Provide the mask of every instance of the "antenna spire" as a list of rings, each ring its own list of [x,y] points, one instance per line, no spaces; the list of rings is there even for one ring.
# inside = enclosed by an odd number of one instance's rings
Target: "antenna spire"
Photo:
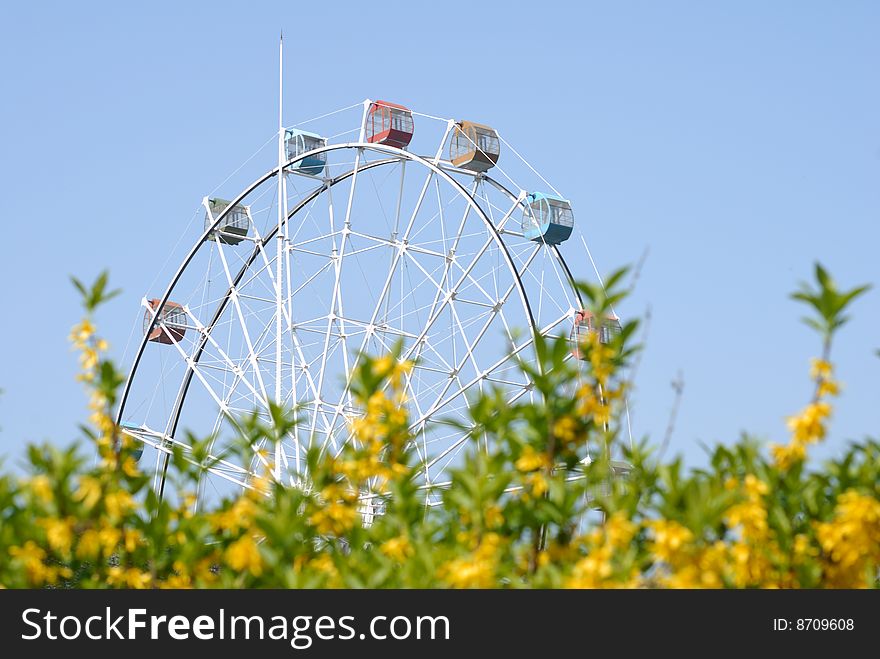
[[[275,396],[275,403],[280,406],[282,402],[282,330],[283,300],[283,273],[282,268],[285,237],[284,232],[286,198],[285,181],[283,168],[284,162],[283,92],[283,29],[279,41],[279,80],[278,103],[278,193],[277,203],[276,272],[275,290],[276,294]],[[280,482],[281,477],[282,445],[281,437],[278,437],[275,445],[274,466],[273,474],[276,482]]]

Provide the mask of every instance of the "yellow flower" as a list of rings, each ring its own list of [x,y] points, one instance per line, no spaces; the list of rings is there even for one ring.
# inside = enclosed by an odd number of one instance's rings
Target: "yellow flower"
[[[596,426],[603,427],[610,423],[612,414],[611,401],[622,397],[622,388],[610,389],[604,386],[600,387],[585,385],[578,391],[578,414],[593,421]]]
[[[392,371],[394,359],[391,355],[385,355],[373,361],[372,368],[373,374],[378,377],[385,377]]]
[[[191,578],[187,575],[172,575],[158,585],[162,589],[190,589],[193,587]]]
[[[98,502],[101,498],[102,494],[102,490],[100,482],[96,479],[90,476],[83,476],[80,480],[79,487],[74,496],[75,499],[83,503],[87,510],[91,510]]]
[[[730,528],[741,527],[744,539],[760,541],[766,538],[768,531],[767,512],[760,500],[749,500],[729,507],[725,520]]]
[[[495,585],[495,576],[498,561],[497,552],[502,539],[495,533],[486,534],[479,545],[475,550],[464,556],[448,561],[441,566],[437,576],[453,588],[489,588]]]
[[[678,565],[678,566],[667,575],[662,581],[667,588],[676,589],[690,589],[699,588],[701,584],[700,572],[697,564],[690,563]]]
[[[143,538],[140,533],[140,532],[133,529],[125,529],[123,532],[123,542],[126,552],[133,553],[139,545],[143,543]]]
[[[151,585],[152,579],[151,574],[132,567],[126,569],[118,566],[113,566],[108,569],[107,581],[110,586],[138,589],[143,589],[147,588]]]
[[[609,516],[603,525],[595,528],[587,534],[574,539],[572,545],[585,548],[588,554],[576,562],[570,575],[562,584],[567,588],[575,588],[636,587],[638,570],[635,564],[628,565],[619,559],[625,556],[639,527],[629,519],[623,511],[617,511]],[[559,556],[562,552],[555,550],[555,555]]]
[[[589,554],[575,563],[571,576],[565,581],[564,586],[567,588],[586,589],[599,588],[607,585],[607,581],[613,574],[613,567],[611,562],[612,554],[611,547],[603,546],[591,550]]]
[[[816,358],[812,358],[811,361],[810,377],[814,380],[821,379],[830,379],[833,368],[832,364],[828,361]]]
[[[226,548],[225,557],[227,563],[232,569],[240,572],[247,570],[255,577],[259,577],[263,572],[262,559],[259,550],[253,538],[248,535],[244,535]]]
[[[839,385],[836,381],[829,379],[822,379],[819,383],[817,394],[818,397],[833,396],[838,396],[840,390]]]
[[[28,484],[35,495],[45,503],[51,503],[54,497],[50,479],[45,475],[38,475],[32,478],[31,478]]]
[[[98,532],[98,537],[104,551],[104,555],[109,555],[115,552],[123,534],[117,528],[110,526],[102,526]]]
[[[340,584],[340,577],[339,572],[331,556],[327,553],[323,553],[308,562],[309,567],[327,576],[328,578],[327,586],[332,587],[338,587]]]
[[[693,532],[676,521],[668,520],[658,520],[648,523],[653,533],[653,541],[648,548],[659,559],[673,564],[680,556],[682,551],[694,540]]]
[[[242,529],[246,529],[251,526],[256,509],[255,503],[249,498],[245,497],[240,497],[226,510],[215,513],[210,516],[210,520],[216,530],[221,531],[228,531],[235,533]]]
[[[130,494],[122,489],[117,491],[109,493],[104,496],[104,503],[108,516],[112,519],[119,519],[135,506]]]
[[[374,376],[382,378],[389,378],[393,388],[398,389],[400,386],[401,378],[412,370],[413,363],[409,361],[400,362],[391,355],[386,355],[372,361],[372,372]]]
[[[125,583],[128,588],[137,589],[143,589],[148,588],[152,580],[151,574],[147,572],[143,572],[135,568],[130,568],[125,571],[124,576]]]
[[[30,539],[22,546],[13,546],[9,548],[9,553],[11,557],[21,562],[25,570],[27,576],[30,582],[35,585],[41,585],[46,582],[49,575],[48,570],[43,561],[46,556],[46,552]]]
[[[138,476],[140,472],[139,471],[136,460],[132,456],[128,456],[124,461],[122,467],[123,472],[129,477],[134,478]]]
[[[91,371],[97,366],[98,360],[98,354],[94,349],[87,347],[82,350],[80,357],[80,367],[85,371]]]
[[[357,493],[337,483],[324,486],[320,494],[319,508],[309,516],[309,522],[317,529],[320,534],[337,535],[344,535],[354,526],[358,518],[357,503]]]
[[[553,428],[553,435],[564,443],[571,443],[577,440],[578,434],[578,423],[571,416],[565,416],[555,421]]]
[[[596,425],[603,427],[609,424],[611,420],[611,409],[609,405],[605,404],[598,404],[593,411],[593,418]]]
[[[94,334],[95,330],[94,326],[87,317],[72,328],[69,340],[78,348],[82,347],[91,339]]]
[[[638,529],[637,525],[631,522],[628,518],[625,513],[618,511],[609,516],[604,525],[603,530],[609,544],[616,549],[624,549],[630,544]]]
[[[531,494],[536,497],[541,497],[548,491],[549,485],[546,478],[542,472],[533,472],[527,476],[525,480],[527,485],[531,486]]]
[[[727,545],[721,541],[716,542],[702,550],[697,561],[699,569],[699,587],[704,588],[711,588],[715,589],[723,587],[729,561],[728,556]]]
[[[838,496],[834,517],[830,522],[817,524],[816,535],[825,557],[824,568],[829,585],[848,588],[869,586],[873,578],[868,576],[869,566],[876,566],[880,561],[880,501],[873,497],[850,489]]]
[[[314,512],[309,518],[309,522],[317,529],[318,533],[328,535],[343,535],[349,531],[355,525],[358,514],[356,509],[352,505],[337,501],[333,501]]]
[[[92,560],[98,557],[101,547],[101,540],[98,532],[93,529],[88,529],[80,535],[75,554],[78,559],[83,560]]]
[[[784,471],[789,469],[794,465],[804,461],[806,457],[806,450],[803,444],[797,442],[793,442],[788,445],[783,445],[773,444],[770,448],[774,463],[777,468]]]
[[[769,491],[768,485],[752,474],[747,474],[744,481],[744,489],[747,495],[751,498],[757,498],[766,495]]]
[[[831,407],[827,402],[819,401],[808,404],[798,416],[788,417],[787,424],[793,435],[794,440],[804,444],[810,444],[824,439],[826,432],[824,422],[831,414]]]
[[[797,534],[794,539],[792,551],[796,560],[811,556],[815,556],[818,553],[815,547],[812,546],[810,539],[806,534]]]
[[[403,562],[414,553],[411,544],[406,536],[399,536],[389,539],[380,546],[380,551],[388,557],[398,562]]]
[[[41,518],[36,520],[37,525],[41,526],[45,531],[50,548],[62,555],[67,556],[71,549],[73,541],[73,525],[75,521],[71,516],[65,519],[51,518]]]
[[[46,582],[54,584],[60,579],[70,579],[73,575],[73,571],[69,568],[65,566],[51,566],[46,569],[47,573]]]
[[[499,527],[503,524],[504,520],[503,514],[501,508],[497,505],[494,504],[487,507],[483,515],[485,524],[487,528],[495,528]]]
[[[777,584],[778,580],[774,578],[773,567],[768,557],[769,547],[763,543],[753,544],[746,542],[736,542],[730,548],[730,554],[732,559],[733,581],[734,585],[739,588],[752,587],[767,587]]]
[[[544,453],[535,451],[530,445],[526,445],[519,458],[515,463],[515,467],[520,471],[525,473],[549,466],[550,462],[548,456]]]

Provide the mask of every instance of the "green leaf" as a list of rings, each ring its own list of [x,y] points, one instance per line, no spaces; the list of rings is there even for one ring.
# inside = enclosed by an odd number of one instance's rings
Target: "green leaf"
[[[831,338],[835,331],[847,322],[850,318],[844,313],[855,299],[870,289],[870,285],[861,285],[847,291],[840,291],[831,276],[821,264],[815,263],[815,270],[816,286],[806,283],[801,283],[800,290],[792,293],[790,297],[807,305],[814,310],[816,316],[809,316],[802,319],[808,326],[818,331],[827,343]]]

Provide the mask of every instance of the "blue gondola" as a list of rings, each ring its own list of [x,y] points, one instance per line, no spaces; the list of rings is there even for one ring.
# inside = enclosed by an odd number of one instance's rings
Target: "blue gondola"
[[[303,154],[326,146],[327,140],[317,134],[297,129],[285,129],[285,142],[288,159],[296,158]],[[325,152],[317,154],[312,154],[292,164],[289,169],[291,171],[316,176],[322,175],[326,164],[327,157]]]
[[[144,452],[144,446],[143,442],[136,438],[133,433],[127,433],[131,438],[136,443],[130,455],[135,459],[136,462],[140,460]],[[139,431],[143,429],[139,426],[124,422],[120,424],[120,428],[124,431]]]
[[[526,209],[523,216],[522,229],[525,238],[538,242],[554,245],[561,243],[569,238],[573,230],[574,218],[570,203],[563,198],[540,192],[536,192],[528,195],[526,199]]]

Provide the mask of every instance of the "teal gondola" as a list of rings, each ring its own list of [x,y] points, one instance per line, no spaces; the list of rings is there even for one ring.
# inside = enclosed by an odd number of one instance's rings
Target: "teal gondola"
[[[144,451],[144,444],[132,431],[139,431],[143,429],[139,426],[132,424],[122,422],[119,427],[123,432],[128,431],[127,433],[135,443],[135,445],[130,455],[134,458],[135,462],[139,461],[143,455]]]
[[[570,202],[560,197],[540,192],[536,192],[528,195],[526,199],[526,207],[523,214],[522,227],[524,237],[533,241],[554,245],[561,243],[569,238],[573,230],[574,218]]]
[[[288,160],[294,159],[302,155],[326,146],[327,140],[319,135],[298,129],[285,129],[285,142]],[[289,171],[315,176],[319,176],[323,174],[327,159],[326,152],[311,154],[290,165]]]

